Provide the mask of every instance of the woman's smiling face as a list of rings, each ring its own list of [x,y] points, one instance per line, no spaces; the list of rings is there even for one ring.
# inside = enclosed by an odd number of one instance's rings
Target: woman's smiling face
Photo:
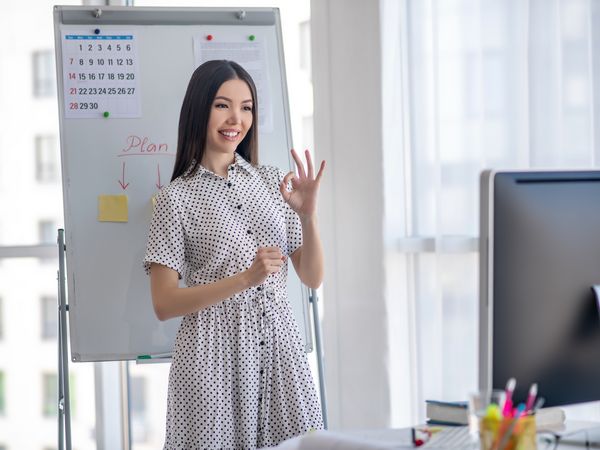
[[[210,153],[227,153],[232,155],[251,127],[253,122],[253,104],[251,91],[245,81],[238,79],[233,79],[225,82],[221,85],[212,104],[207,129],[205,152]]]

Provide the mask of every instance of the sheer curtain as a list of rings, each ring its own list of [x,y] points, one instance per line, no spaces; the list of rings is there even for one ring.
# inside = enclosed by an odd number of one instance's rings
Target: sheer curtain
[[[393,382],[392,421],[397,427],[424,420],[424,399],[464,399],[477,387],[478,295],[478,176],[483,168],[586,168],[599,166],[600,102],[600,1],[580,0],[381,0],[384,150],[386,205],[385,227],[387,294],[391,348],[390,369]],[[594,405],[592,412],[599,417],[600,409]]]

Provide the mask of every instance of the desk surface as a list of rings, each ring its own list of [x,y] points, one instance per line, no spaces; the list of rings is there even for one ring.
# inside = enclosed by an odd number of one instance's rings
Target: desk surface
[[[279,445],[276,449],[281,450],[355,450],[414,449],[411,439],[411,429],[406,427],[401,429],[359,430],[349,431],[319,431],[289,440]],[[600,449],[600,423],[588,422],[578,422],[570,421],[560,428],[540,432],[538,450],[554,449],[563,450],[581,450],[587,448]],[[544,440],[546,438],[555,440]]]

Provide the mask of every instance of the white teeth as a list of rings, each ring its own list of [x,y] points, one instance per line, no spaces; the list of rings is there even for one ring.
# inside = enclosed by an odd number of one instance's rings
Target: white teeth
[[[220,133],[228,137],[235,137],[240,133],[238,132],[234,132],[220,131]]]

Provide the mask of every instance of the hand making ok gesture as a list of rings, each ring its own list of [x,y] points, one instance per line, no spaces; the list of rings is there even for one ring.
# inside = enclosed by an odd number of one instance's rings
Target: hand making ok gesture
[[[320,182],[325,166],[325,161],[321,162],[319,171],[315,178],[313,166],[310,154],[308,150],[305,151],[307,170],[306,173],[302,162],[294,149],[291,152],[297,167],[298,177],[294,172],[290,172],[285,176],[280,185],[280,190],[284,199],[297,214],[301,217],[308,217],[316,214],[317,196]],[[286,187],[291,178],[292,191],[288,191]]]

